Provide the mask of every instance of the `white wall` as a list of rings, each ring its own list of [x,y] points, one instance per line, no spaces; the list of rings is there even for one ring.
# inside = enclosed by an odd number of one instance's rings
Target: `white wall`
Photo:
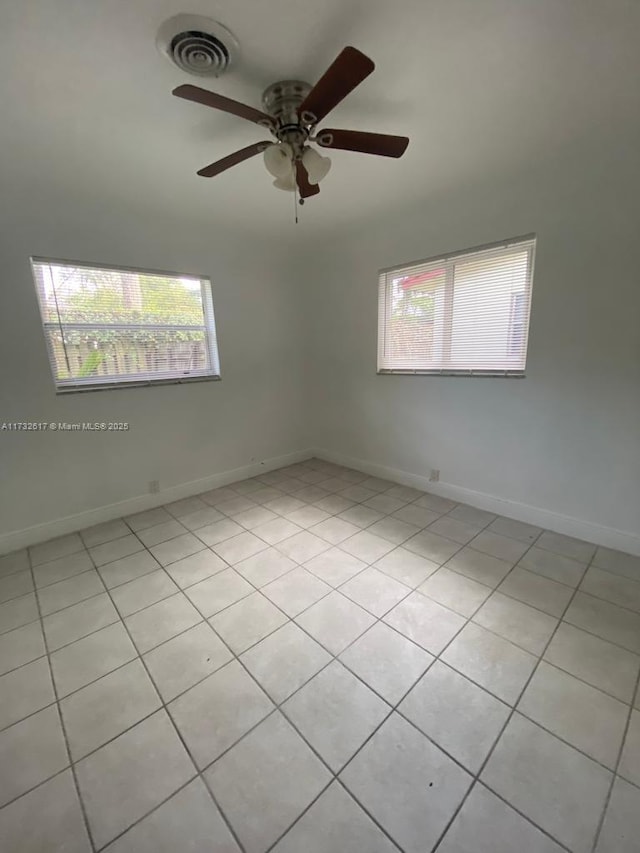
[[[44,192],[39,196],[26,189],[21,193],[3,193],[0,230],[0,421],[126,421],[131,425],[128,433],[0,433],[0,535],[148,493],[148,481],[158,479],[163,489],[308,447],[301,395],[305,390],[301,351],[308,336],[301,325],[300,288],[287,270],[286,249],[248,233],[226,233],[212,222],[185,222],[162,210],[151,216],[108,204],[101,205]],[[203,274],[211,276],[219,341],[222,381],[55,396],[29,264],[30,254]]]
[[[437,468],[444,483],[640,536],[640,286],[638,276],[638,165],[632,156],[633,140],[601,139],[523,174],[470,185],[411,210],[390,209],[382,222],[365,222],[356,235],[335,236],[313,288],[313,312],[316,317],[317,446],[343,459],[357,459],[422,476]],[[538,239],[526,379],[376,375],[377,269],[528,233],[536,231]]]

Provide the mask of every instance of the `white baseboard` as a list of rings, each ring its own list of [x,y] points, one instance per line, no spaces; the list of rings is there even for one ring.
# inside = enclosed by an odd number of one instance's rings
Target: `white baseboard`
[[[115,503],[0,535],[0,555],[33,545],[104,522],[150,509],[187,497],[197,494],[308,459],[313,455],[312,450],[295,452],[208,476],[204,478],[172,486],[157,493],[141,495]]]
[[[374,463],[329,450],[317,448],[310,454],[321,459],[358,470],[371,475],[406,485],[501,515],[599,545],[640,556],[640,535],[596,524],[519,502],[501,498],[485,493],[442,482],[430,482],[426,476],[416,474]]]

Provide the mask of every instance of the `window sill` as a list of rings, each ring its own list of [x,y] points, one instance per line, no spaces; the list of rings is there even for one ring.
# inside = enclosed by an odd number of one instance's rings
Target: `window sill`
[[[61,386],[56,388],[56,394],[61,395],[101,391],[148,387],[166,385],[187,384],[200,382],[221,381],[221,375],[201,375],[191,377],[173,378],[134,380],[109,383],[80,384]]]
[[[419,376],[475,378],[496,378],[523,379],[527,376],[524,371],[494,370],[479,371],[467,370],[437,370],[405,369],[378,369],[376,375],[385,376],[392,375]]]

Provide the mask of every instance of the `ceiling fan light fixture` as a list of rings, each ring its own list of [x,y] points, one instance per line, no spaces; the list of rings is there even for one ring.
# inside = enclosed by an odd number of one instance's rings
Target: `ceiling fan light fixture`
[[[329,173],[331,166],[331,162],[330,158],[319,154],[315,149],[309,147],[305,149],[302,158],[302,162],[307,172],[310,184],[317,184]]]
[[[263,157],[265,166],[271,175],[277,179],[285,179],[292,173],[293,150],[288,143],[274,143],[265,149]]]
[[[292,192],[296,190],[296,183],[294,173],[292,168],[291,170],[287,175],[277,179],[273,181],[273,186],[281,190],[285,191]]]

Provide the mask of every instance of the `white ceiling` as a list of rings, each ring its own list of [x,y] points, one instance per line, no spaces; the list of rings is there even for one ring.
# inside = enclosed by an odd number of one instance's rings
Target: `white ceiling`
[[[172,210],[182,218],[272,231],[290,225],[293,209],[292,197],[273,188],[259,156],[210,181],[196,176],[196,169],[260,138],[263,131],[249,123],[172,97],[169,91],[182,81],[203,85],[258,107],[263,88],[278,79],[295,77],[314,82],[345,45],[353,44],[373,58],[378,68],[328,119],[329,125],[410,135],[412,144],[401,161],[342,152],[332,154],[334,166],[318,197],[309,201],[302,214],[313,226],[348,228],[351,222],[465,186],[480,175],[523,169],[579,147],[582,141],[613,126],[623,135],[630,122],[638,124],[640,79],[640,3],[633,0],[311,0],[30,0],[3,0],[0,16],[0,173],[3,181],[26,192],[59,193],[103,199],[105,204]],[[217,18],[237,35],[243,52],[240,64],[225,77],[204,83],[179,71],[158,53],[154,39],[162,20],[184,10]]]

